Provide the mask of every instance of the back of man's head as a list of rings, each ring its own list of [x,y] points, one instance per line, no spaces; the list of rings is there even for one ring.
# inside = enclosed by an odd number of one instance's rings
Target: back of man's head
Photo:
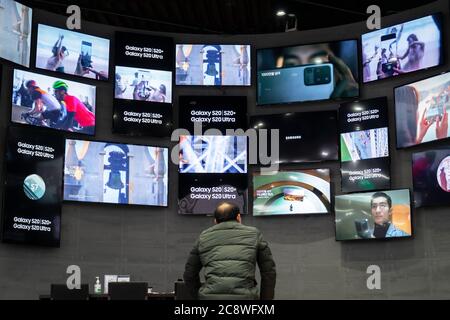
[[[240,213],[240,210],[238,206],[234,204],[230,203],[224,202],[217,207],[214,213],[214,216],[217,224],[228,221],[238,221],[239,223],[238,217]]]

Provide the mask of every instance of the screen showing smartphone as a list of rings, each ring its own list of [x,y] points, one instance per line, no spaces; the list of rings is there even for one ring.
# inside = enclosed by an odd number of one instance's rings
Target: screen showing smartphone
[[[267,70],[258,73],[258,101],[262,104],[271,104],[280,101],[284,101],[285,103],[307,101],[326,100],[330,98],[334,90],[334,68],[332,64],[328,63],[314,65],[308,65],[279,69]]]
[[[81,63],[84,68],[88,68],[91,67],[92,48],[92,44],[91,43],[86,41],[82,41],[81,50],[82,60],[81,58]]]
[[[395,62],[397,58],[397,53],[398,47],[396,38],[397,38],[396,33],[391,33],[386,35],[381,36],[381,70],[383,74],[384,72],[384,77],[391,76],[395,73],[394,68],[396,64]]]

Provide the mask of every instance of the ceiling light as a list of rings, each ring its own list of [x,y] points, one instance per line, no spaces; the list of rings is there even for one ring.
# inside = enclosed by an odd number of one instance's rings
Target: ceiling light
[[[280,17],[287,15],[285,14],[287,13],[283,10],[278,10],[276,13],[277,16]]]

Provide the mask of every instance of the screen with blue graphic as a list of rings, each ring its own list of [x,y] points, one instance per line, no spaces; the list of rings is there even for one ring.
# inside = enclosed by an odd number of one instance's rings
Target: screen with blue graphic
[[[179,165],[180,173],[236,173],[238,174],[247,173],[247,136],[180,136],[180,160]]]

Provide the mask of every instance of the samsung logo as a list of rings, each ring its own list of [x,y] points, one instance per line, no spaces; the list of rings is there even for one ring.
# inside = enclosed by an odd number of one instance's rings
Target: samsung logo
[[[286,135],[285,140],[301,140],[302,138],[302,136],[287,136]]]

